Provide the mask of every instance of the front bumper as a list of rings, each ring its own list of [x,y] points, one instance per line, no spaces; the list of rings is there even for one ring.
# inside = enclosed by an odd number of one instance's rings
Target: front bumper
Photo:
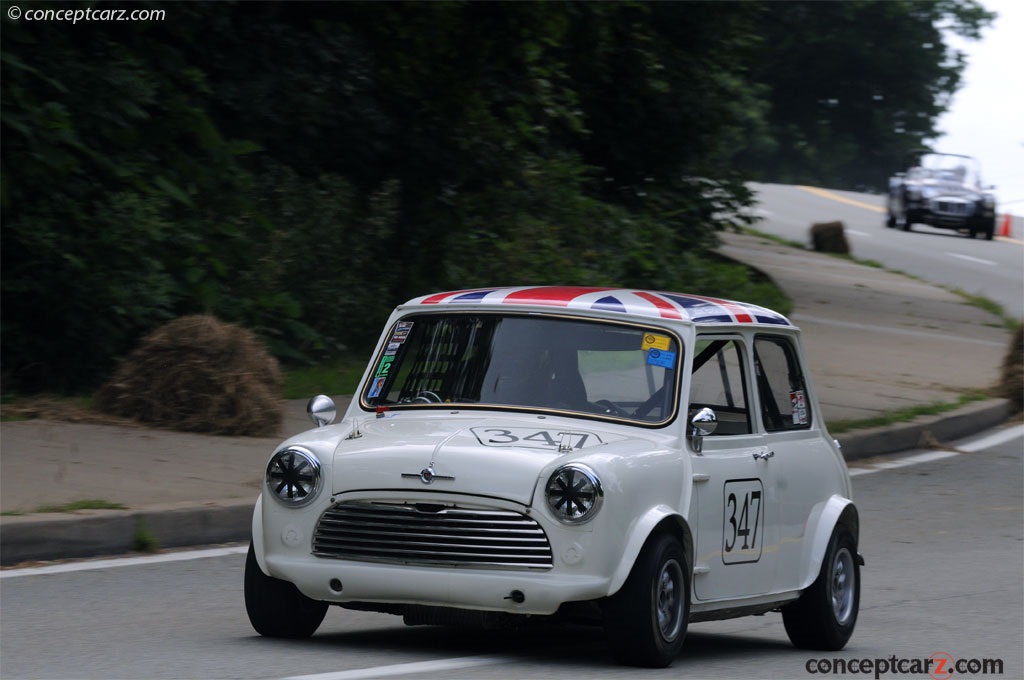
[[[909,200],[907,207],[908,216],[911,222],[925,224],[938,228],[959,229],[968,229],[982,226],[994,218],[994,210],[978,203],[956,198],[942,197],[931,199]]]
[[[608,594],[610,578],[584,574],[560,574],[557,570],[540,573],[463,569],[445,569],[355,562],[312,557],[267,554],[266,563],[273,576],[294,583],[303,594],[315,600],[336,603],[410,604],[523,614],[551,615],[565,602],[594,600]]]
[[[375,554],[353,559],[340,550],[330,555],[317,555],[317,525],[332,506],[328,496],[308,506],[292,510],[280,507],[279,503],[263,501],[257,509],[253,535],[259,561],[268,575],[294,584],[303,594],[315,600],[338,604],[359,603],[432,606],[520,614],[553,615],[563,603],[595,600],[610,595],[614,577],[622,559],[627,531],[622,525],[607,526],[614,513],[603,512],[595,521],[581,526],[564,526],[542,517],[540,513],[531,513],[550,543],[550,553],[545,565],[511,562],[505,567],[490,560],[480,565],[466,563],[424,564],[415,551],[392,552],[393,542],[385,546],[392,555]],[[457,503],[462,507],[470,507],[465,498],[452,495],[413,499],[402,493],[407,502],[431,500],[436,503]],[[511,502],[494,500],[486,507],[492,510],[524,512],[523,507]],[[395,500],[382,494],[365,494],[382,501]]]

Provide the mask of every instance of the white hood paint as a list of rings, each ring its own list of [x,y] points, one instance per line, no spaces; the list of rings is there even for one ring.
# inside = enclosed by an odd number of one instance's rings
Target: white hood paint
[[[531,503],[538,477],[559,460],[580,460],[595,455],[601,459],[628,451],[634,456],[638,449],[654,450],[659,444],[645,439],[639,448],[635,428],[630,428],[632,437],[625,437],[616,426],[592,421],[512,414],[458,415],[396,412],[383,418],[371,418],[360,422],[358,438],[342,440],[336,448],[331,467],[331,488],[334,495],[348,492],[373,490],[456,493],[506,499],[527,505]],[[430,466],[435,476],[431,483],[425,484],[420,473]]]

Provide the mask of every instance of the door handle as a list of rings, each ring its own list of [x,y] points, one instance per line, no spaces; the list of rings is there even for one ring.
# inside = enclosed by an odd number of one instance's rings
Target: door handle
[[[775,452],[771,450],[764,450],[757,452],[753,453],[753,458],[756,460],[766,460],[775,456]]]

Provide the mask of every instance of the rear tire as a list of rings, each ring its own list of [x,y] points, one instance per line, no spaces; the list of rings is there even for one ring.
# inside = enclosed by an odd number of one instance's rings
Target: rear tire
[[[254,549],[250,543],[245,567],[244,590],[246,610],[253,627],[261,636],[298,639],[310,637],[323,621],[328,607],[327,603],[316,601],[304,596],[293,584],[264,574],[256,559]]]
[[[677,539],[668,534],[659,534],[650,538],[642,550],[623,587],[608,600],[605,612],[605,628],[612,652],[617,661],[626,665],[656,668],[668,667],[681,650],[688,626],[690,574],[683,548]]]
[[[847,527],[839,525],[834,531],[829,543],[818,578],[801,596],[798,600],[782,609],[784,625],[791,642],[798,648],[813,650],[836,651],[844,647],[853,633],[859,610],[860,582],[859,565],[855,541]]]

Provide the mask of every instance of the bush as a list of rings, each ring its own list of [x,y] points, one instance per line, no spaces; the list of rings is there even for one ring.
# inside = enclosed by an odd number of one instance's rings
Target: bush
[[[1024,326],[1019,326],[1013,337],[1003,362],[1001,382],[998,389],[1000,396],[1009,399],[1014,413],[1019,413],[1024,410]]]
[[[284,416],[280,395],[281,375],[277,360],[269,354],[253,333],[238,326],[222,322],[209,315],[191,315],[174,320],[148,335],[120,366],[111,380],[101,387],[96,396],[96,406],[103,412],[177,430],[226,435],[275,436]]]
[[[834,222],[816,223],[811,226],[810,230],[811,238],[814,250],[821,252],[848,255],[851,251],[845,235],[843,222],[835,221]]]

